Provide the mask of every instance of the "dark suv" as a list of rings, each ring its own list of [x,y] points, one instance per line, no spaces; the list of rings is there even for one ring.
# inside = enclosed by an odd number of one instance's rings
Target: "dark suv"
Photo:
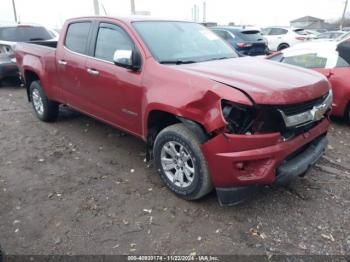
[[[239,54],[244,55],[256,56],[259,55],[266,55],[268,52],[268,48],[266,40],[263,37],[259,30],[245,27],[213,27],[212,30],[218,35],[230,44]]]

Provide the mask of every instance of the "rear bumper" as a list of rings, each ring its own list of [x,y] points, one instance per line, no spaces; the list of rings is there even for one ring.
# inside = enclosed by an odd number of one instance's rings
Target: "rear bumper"
[[[9,62],[7,63],[0,63],[0,80],[9,77],[18,77],[19,75],[19,71],[17,66],[16,63]]]
[[[249,186],[266,185],[270,184],[287,182],[303,173],[321,157],[325,149],[327,144],[325,136],[329,125],[329,120],[325,119],[315,127],[307,132],[289,141],[283,141],[279,133],[264,135],[238,135],[222,134],[214,138],[203,145],[202,149],[207,160],[212,181],[218,192],[219,197],[226,198],[224,195],[230,195],[230,191],[244,192],[241,190]]]

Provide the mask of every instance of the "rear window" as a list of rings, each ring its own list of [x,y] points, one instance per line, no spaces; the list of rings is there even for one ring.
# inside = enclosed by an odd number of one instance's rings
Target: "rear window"
[[[242,40],[247,41],[256,41],[262,39],[262,36],[259,30],[246,30],[248,31],[243,31],[239,32],[239,35]]]
[[[65,41],[65,45],[69,50],[82,54],[87,54],[87,45],[91,22],[79,22],[77,23],[73,23],[69,25],[67,32]]]
[[[297,29],[292,31],[294,31],[294,32],[300,35],[308,35],[308,33],[303,29]]]
[[[17,27],[6,27],[0,28],[0,40],[7,41],[18,42],[37,41],[48,40],[52,39],[52,37],[50,33],[43,27],[23,26],[19,26]]]

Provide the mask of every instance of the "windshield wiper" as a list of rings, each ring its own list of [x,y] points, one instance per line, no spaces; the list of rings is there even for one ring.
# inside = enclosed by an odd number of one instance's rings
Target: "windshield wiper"
[[[221,57],[213,58],[203,61],[204,62],[208,61],[221,60],[235,58],[233,57],[228,57],[224,56],[226,57]]]
[[[160,61],[160,64],[177,64],[175,65],[186,64],[197,63],[197,61],[187,60],[163,60],[165,61]]]
[[[29,41],[44,41],[44,39],[42,38],[30,38]]]

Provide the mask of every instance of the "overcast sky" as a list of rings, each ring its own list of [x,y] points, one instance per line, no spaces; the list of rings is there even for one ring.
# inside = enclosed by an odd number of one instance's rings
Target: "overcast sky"
[[[288,25],[289,21],[306,15],[316,16],[327,20],[337,18],[341,16],[345,0],[206,0],[207,6],[207,21],[214,21],[223,24],[230,22],[234,22],[237,24],[249,24],[258,26],[279,25]],[[25,22],[39,23],[51,27],[59,27],[65,19],[72,17],[93,14],[93,0],[16,0],[17,10],[20,21]],[[152,15],[156,17],[182,19],[191,20],[192,16],[191,10],[194,4],[200,5],[200,19],[202,19],[202,10],[203,0],[136,0],[136,11],[150,11]],[[130,14],[130,0],[99,0],[104,6],[109,15],[118,15],[125,16]],[[13,21],[13,16],[11,0],[0,0],[1,5],[0,10],[0,22],[8,22]]]

